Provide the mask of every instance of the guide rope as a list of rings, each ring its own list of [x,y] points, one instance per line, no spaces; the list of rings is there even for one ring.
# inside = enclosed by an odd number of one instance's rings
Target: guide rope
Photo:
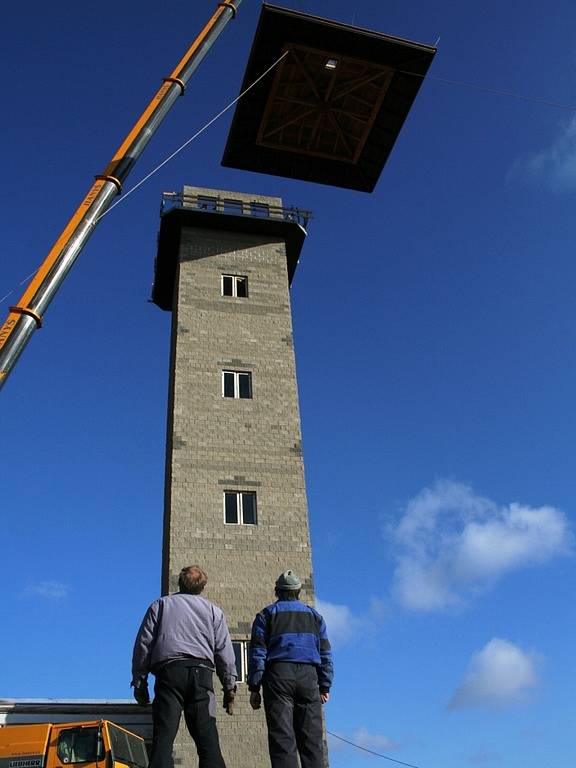
[[[98,222],[117,206],[123,202],[134,192],[183,150],[234,105],[282,61],[289,51],[285,51],[271,66],[240,94],[178,148],[160,163],[142,179],[128,190],[99,217]],[[516,99],[544,106],[560,109],[567,111],[576,112],[576,105],[571,105],[537,97],[533,97],[507,90],[499,89],[483,85],[425,74],[426,75],[406,70],[398,70],[398,73],[421,78],[423,80],[430,80],[449,85],[457,86]],[[22,285],[36,274],[37,268],[0,299],[0,305]]]
[[[169,162],[212,125],[217,120],[230,109],[284,59],[288,55],[289,51],[287,50],[263,73],[233,100],[180,146],[155,167],[149,173],[133,186],[129,189],[98,218],[95,223],[97,223],[109,213],[118,205],[125,201],[129,196],[153,176],[165,165]],[[0,300],[0,305],[22,285],[32,278],[38,270],[39,267],[29,275],[21,280],[21,282],[7,293]]]
[[[106,210],[97,220],[98,222],[112,211],[116,207],[122,203],[135,191],[159,171],[165,165],[175,157],[197,138],[242,98],[254,87],[272,70],[288,55],[289,50],[286,50],[271,66],[234,99],[217,114],[173,152],[162,161],[137,183],[133,186],[119,199]]]
[[[326,732],[330,735],[358,749],[362,750],[371,754],[396,763],[405,766],[409,768],[418,768],[418,766],[392,758],[382,754],[361,746],[338,735],[328,730]]]

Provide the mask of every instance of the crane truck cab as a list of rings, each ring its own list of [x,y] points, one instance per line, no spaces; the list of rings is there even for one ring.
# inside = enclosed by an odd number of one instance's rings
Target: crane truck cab
[[[144,740],[139,736],[107,720],[52,724],[50,723],[11,725],[0,727],[0,768],[65,768],[75,766],[79,768],[148,768],[148,758]]]

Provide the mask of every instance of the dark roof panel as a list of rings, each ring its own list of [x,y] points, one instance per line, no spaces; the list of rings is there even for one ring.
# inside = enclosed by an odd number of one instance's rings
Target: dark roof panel
[[[264,3],[241,89],[243,91],[284,54],[284,58],[273,71],[249,91],[237,104],[222,162],[226,166],[372,192],[435,54],[435,48]]]

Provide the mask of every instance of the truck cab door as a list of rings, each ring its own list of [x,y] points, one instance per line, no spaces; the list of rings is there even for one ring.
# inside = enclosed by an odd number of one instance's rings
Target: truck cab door
[[[89,725],[71,724],[61,726],[55,725],[52,731],[46,768],[104,768],[105,762],[105,752],[102,737],[102,726],[93,723]]]
[[[104,731],[107,738],[106,745],[110,747],[110,768],[148,768],[148,757],[145,743],[143,738],[110,721],[106,721],[104,725]]]

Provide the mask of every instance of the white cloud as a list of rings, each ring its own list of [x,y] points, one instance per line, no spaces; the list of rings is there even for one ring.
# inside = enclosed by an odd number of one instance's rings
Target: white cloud
[[[332,644],[337,645],[342,645],[355,639],[362,626],[362,622],[358,617],[354,616],[351,610],[347,606],[316,599],[316,607],[326,621],[328,636]]]
[[[22,595],[25,597],[40,597],[53,600],[59,600],[67,597],[69,591],[69,587],[62,583],[55,581],[43,581],[35,584],[28,585],[23,591]]]
[[[385,604],[380,599],[373,597],[370,603],[370,607],[367,613],[360,615],[355,614],[348,606],[317,599],[316,608],[324,617],[327,627],[328,636],[333,646],[341,646],[351,642],[357,642],[359,638],[364,638],[373,634],[385,618]]]
[[[448,706],[451,710],[475,707],[500,707],[525,701],[528,692],[539,683],[535,667],[539,659],[535,654],[525,652],[510,642],[499,638],[494,638],[480,651],[474,654],[462,681],[453,694]]]
[[[531,507],[515,503],[503,506],[476,494],[466,485],[450,481],[439,481],[433,487],[425,489],[410,501],[396,526],[387,528],[386,535],[390,538],[395,554],[394,595],[405,608],[418,611],[433,611],[464,604],[468,598],[488,588],[507,573],[520,568],[543,564],[560,555],[566,554],[572,549],[573,537],[564,513],[551,506]]]
[[[543,182],[554,190],[559,192],[576,189],[576,116],[563,124],[559,134],[550,146],[542,150],[517,159],[508,174],[509,181],[515,179],[539,183]]]

